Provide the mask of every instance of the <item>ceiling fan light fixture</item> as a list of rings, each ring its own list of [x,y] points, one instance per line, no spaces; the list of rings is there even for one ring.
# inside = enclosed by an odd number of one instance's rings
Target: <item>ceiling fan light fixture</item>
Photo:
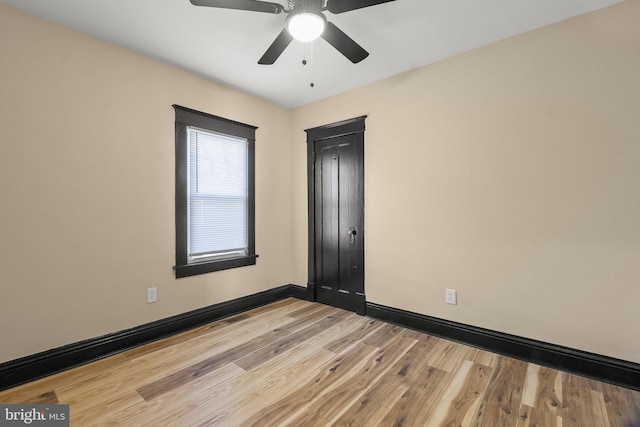
[[[286,24],[287,31],[297,40],[304,42],[309,42],[314,40],[321,36],[324,31],[326,22],[324,16],[320,14],[301,11],[290,16],[289,17]]]

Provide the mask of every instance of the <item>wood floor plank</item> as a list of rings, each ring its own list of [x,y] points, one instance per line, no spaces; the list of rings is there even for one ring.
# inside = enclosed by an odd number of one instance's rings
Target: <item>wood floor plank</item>
[[[436,406],[439,404],[441,397],[452,379],[453,375],[447,372],[434,368],[430,367],[422,372],[418,381],[410,386],[400,397],[397,402],[393,405],[382,420],[380,425],[389,426],[420,426],[427,425],[427,422],[432,415]]]
[[[524,383],[523,387],[521,403],[529,407],[534,408],[536,407],[536,402],[538,398],[539,390],[539,381],[538,374],[541,366],[534,364],[528,364]]]
[[[203,426],[390,426],[555,426],[640,426],[640,392],[516,360],[320,304],[293,299],[288,299],[205,325],[80,367],[0,392],[0,403],[69,403],[71,411],[71,426],[147,426],[180,427]]]
[[[255,340],[251,341],[210,357],[197,363],[166,376],[159,380],[152,382],[137,389],[137,391],[144,400],[148,401],[175,388],[179,387],[191,381],[216,370],[222,366],[231,362],[242,355],[257,350],[276,337],[283,334],[282,330],[278,330],[263,335]]]
[[[600,384],[599,387],[602,391],[607,413],[611,426],[640,426],[640,402],[633,397],[634,393],[633,391],[617,386],[612,385]]]
[[[410,386],[401,383],[382,381],[373,388],[383,390],[385,392],[377,392],[367,393],[350,406],[333,424],[337,426],[364,427],[381,425],[382,421],[390,411],[391,409],[406,392]]]
[[[245,356],[235,360],[236,364],[246,370],[250,370],[256,366],[265,362],[287,350],[297,345],[328,328],[333,324],[349,318],[354,319],[357,314],[342,310],[326,316],[308,327],[283,337],[261,348],[256,350]]]
[[[209,358],[242,344],[253,340],[267,332],[292,324],[296,320],[286,315],[292,310],[299,308],[300,304],[289,304],[285,306],[278,306],[271,312],[263,310],[251,317],[251,322],[241,322],[234,324],[232,328],[218,328],[208,329],[206,333],[197,333],[190,337],[186,345],[176,344],[170,338],[150,344],[154,351],[137,353],[135,358],[129,357],[133,363],[126,367],[135,371],[137,365],[146,366],[147,376],[142,378],[138,375],[132,374],[129,382],[132,387],[139,388],[154,382],[159,381],[171,374],[187,369],[199,363],[204,359]],[[167,342],[167,346],[161,346],[162,342]],[[300,301],[304,305],[306,302]]]
[[[364,339],[364,343],[376,347],[381,347],[400,334],[404,331],[404,328],[394,325],[388,324],[384,324],[382,328],[378,329]]]
[[[453,390],[457,389],[457,394],[452,398],[443,398],[443,402],[448,402],[447,412],[439,423],[443,425],[471,425],[471,421],[474,417],[478,410],[477,408],[481,405],[483,396],[491,377],[492,368],[472,362],[468,362],[468,368],[463,380],[460,385],[454,383],[452,389]],[[497,426],[503,424],[492,423],[488,424]],[[436,421],[429,419],[430,424]],[[456,375],[456,379],[463,378]],[[465,372],[461,368],[460,372]],[[467,365],[466,361],[463,365]]]
[[[354,372],[350,378],[339,386],[324,394],[321,399],[314,399],[307,405],[306,410],[292,421],[292,425],[316,425],[320,422],[324,425],[330,425],[350,406],[356,401],[392,367],[399,358],[415,344],[416,340],[401,337],[393,339],[380,348],[375,354],[369,357],[366,364],[359,370]]]
[[[522,404],[519,411],[516,427],[563,427],[563,421],[561,417],[555,415],[550,412],[528,406],[529,405]]]
[[[557,416],[562,416],[562,376],[559,371],[549,368],[533,364],[528,364],[526,377],[523,390],[522,403],[529,406],[537,409],[546,411]]]
[[[372,399],[377,405],[376,392],[384,393],[389,387],[386,382],[392,381],[399,383],[406,388],[387,410],[384,418],[380,421],[381,425],[423,425],[429,417],[431,410],[438,401],[437,397],[444,391],[449,379],[449,374],[429,365],[430,360],[429,355],[438,339],[434,337],[419,335],[415,335],[419,340],[396,364],[389,373],[395,372],[395,376],[389,375],[384,378],[373,388],[372,392],[365,394],[363,398]],[[351,417],[354,423],[359,424],[360,420],[367,422],[368,417],[357,414],[351,415],[352,409],[345,413],[341,419],[347,421],[347,417]],[[363,404],[356,408],[361,414],[363,411]],[[386,405],[384,400],[378,404]],[[400,390],[402,388],[396,385],[396,389]]]
[[[310,348],[293,360],[285,356],[281,362],[262,365],[252,371],[246,372],[232,383],[230,392],[208,405],[208,410],[206,416],[200,418],[192,425],[205,426],[226,425],[233,426],[240,425],[253,414],[262,413],[263,409],[277,400],[279,396],[288,394],[297,390],[315,374],[315,370],[310,367],[327,364],[334,357],[333,353],[324,350],[314,351]],[[257,425],[269,425],[266,417],[262,416]],[[264,374],[268,370],[268,375]]]
[[[0,403],[23,403],[36,399],[38,395],[54,391],[60,400],[60,388],[68,384],[79,385],[95,379],[108,377],[108,373],[116,371],[125,367],[128,362],[126,358],[121,354],[117,354],[103,359],[40,379],[0,392]],[[65,403],[63,399],[59,403]]]
[[[464,345],[438,338],[435,341],[430,353],[427,357],[429,358],[429,365],[442,370],[452,373],[458,370],[462,362],[469,360],[473,356],[473,348]]]
[[[132,406],[143,402],[142,398],[134,391],[129,389],[122,389],[117,393],[109,394],[105,397],[92,396],[90,400],[64,401],[75,409],[70,411],[71,424],[80,426],[91,425],[100,425],[96,422],[105,415],[104,414],[112,413],[121,411]]]
[[[296,318],[303,316],[307,316],[313,313],[317,312],[321,312],[325,313],[331,310],[332,307],[322,304],[317,304],[306,302],[302,305],[299,305],[295,310],[291,311],[288,315],[289,317]]]
[[[337,354],[341,354],[342,352],[346,351],[354,346],[363,339],[384,326],[384,323],[371,319],[369,319],[366,323],[356,330],[349,334],[338,338],[334,340],[330,343],[324,346],[324,348]]]
[[[485,393],[473,422],[477,425],[512,426],[517,423],[522,396],[523,388],[527,372],[528,363],[507,357],[503,357],[494,368]]]
[[[309,303],[304,301],[298,301],[297,303],[275,304],[274,310],[256,309],[243,313],[250,316],[251,322],[243,322],[234,324],[232,328],[226,328],[232,324],[222,320],[213,322],[209,324],[124,352],[125,357],[132,359],[144,356],[149,363],[154,358],[161,359],[161,363],[178,362],[184,362],[184,351],[181,347],[176,352],[173,347],[183,342],[182,337],[185,337],[194,353],[201,353],[211,347],[211,342],[216,342],[216,347],[220,348],[229,344],[238,345],[237,341],[245,338],[249,341],[254,336],[281,325],[295,321],[288,314],[301,308],[307,307]],[[176,358],[171,358],[174,353],[182,353]]]
[[[352,371],[361,369],[365,364],[367,359],[376,354],[378,349],[360,342],[351,352],[332,359],[330,363],[321,367],[316,375],[298,389],[290,393],[282,395],[280,399],[269,406],[264,408],[246,421],[243,425],[258,425],[262,422],[264,426],[275,426],[282,425],[298,411],[303,410],[308,404],[334,388],[339,386],[348,379]]]
[[[605,427],[610,426],[609,418],[606,412],[606,405],[602,393],[585,387],[575,385],[571,383],[565,383],[563,386],[563,411],[562,409],[563,427],[574,427],[589,425],[601,426]]]
[[[32,398],[26,400],[21,403],[29,404],[58,404],[59,402],[58,398],[54,390],[50,390],[52,391],[45,392],[37,395]]]
[[[471,353],[468,359],[474,362],[480,364],[493,368],[495,367],[499,358],[499,355],[486,351],[479,349],[475,353]]]
[[[206,325],[195,328],[185,332],[179,333],[167,338],[163,339],[138,347],[123,352],[123,355],[128,358],[133,359],[152,353],[159,349],[165,348],[173,345],[177,345],[190,340],[198,336],[210,333],[211,331],[229,326],[233,323],[250,318],[250,316],[245,314],[213,322]]]
[[[97,421],[124,426],[141,426],[146,424],[159,426],[166,425],[184,420],[191,416],[198,419],[203,416],[199,409],[220,398],[232,390],[232,381],[246,372],[233,364],[228,364],[179,388],[170,391],[151,401],[145,401],[132,405],[117,412],[108,413],[103,419]]]
[[[148,401],[172,389],[180,386],[217,369],[221,366],[234,361],[240,360],[243,356],[252,354],[266,346],[270,345],[277,340],[305,329],[309,325],[327,319],[319,316],[331,311],[329,307],[325,310],[320,310],[308,314],[307,316],[301,317],[279,328],[274,329],[257,337],[252,340],[231,348],[171,374],[157,381],[155,381],[137,389],[138,393],[146,400]],[[326,327],[325,322],[321,326]]]
[[[426,356],[432,343],[428,336],[427,339],[419,340],[390,368],[389,372],[367,390],[360,399],[356,402],[336,421],[337,425],[359,426],[378,425],[390,410],[397,403],[410,387],[417,383],[422,376],[431,369],[426,363]]]
[[[309,370],[309,365],[316,366],[319,362],[333,357],[333,353],[320,350],[322,346],[334,338],[336,334],[348,333],[360,326],[363,320],[359,316],[357,319],[338,323],[316,334],[310,335],[308,339],[296,346],[285,351],[238,377],[232,378],[229,383],[219,385],[227,389],[223,395],[219,395],[215,400],[206,402],[207,413],[186,413],[175,425],[215,425],[219,423],[223,425],[237,425],[256,411],[273,403],[277,397],[291,389],[297,388],[302,381],[306,381],[308,376],[316,374],[313,369]],[[341,310],[332,308],[330,314],[342,313],[353,314]],[[309,324],[309,329],[316,324]],[[233,411],[228,410],[233,407]]]
[[[286,308],[289,313],[301,309],[305,307],[310,307],[314,304],[293,297],[289,297],[284,299],[271,303],[267,305],[261,306],[248,310],[241,314],[241,315],[245,314],[252,317],[264,312],[270,312],[276,309]]]

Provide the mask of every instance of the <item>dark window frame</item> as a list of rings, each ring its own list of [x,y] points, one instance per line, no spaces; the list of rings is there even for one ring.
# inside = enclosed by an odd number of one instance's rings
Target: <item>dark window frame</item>
[[[255,241],[255,132],[257,127],[205,113],[177,105],[173,105],[175,112],[175,220],[176,242],[176,264],[174,268],[177,279],[184,277],[256,264]],[[211,260],[195,263],[187,263],[188,237],[187,233],[188,223],[187,213],[188,193],[188,142],[187,127],[196,127],[218,133],[246,139],[248,143],[248,174],[247,178],[248,194],[248,254],[225,259]]]

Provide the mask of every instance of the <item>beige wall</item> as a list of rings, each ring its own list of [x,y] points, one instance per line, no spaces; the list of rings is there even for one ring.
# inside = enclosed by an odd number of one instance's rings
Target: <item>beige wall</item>
[[[281,163],[289,164],[289,111],[160,63],[41,20],[0,4],[0,246],[0,362],[130,327],[292,282],[292,207],[289,187],[292,171]],[[174,103],[258,126],[256,149],[256,247],[260,258],[255,266],[176,280],[171,269],[174,263]],[[158,287],[158,303],[146,305],[146,287]]]
[[[640,303],[640,77],[640,2],[628,0],[620,5],[531,32],[295,110],[292,125],[295,238],[295,283],[306,283],[305,128],[367,114],[365,140],[366,293],[368,301],[487,328],[640,362],[640,330],[637,326]],[[445,288],[458,289],[459,305],[450,307],[444,303]]]
[[[0,362],[137,325],[287,283],[306,284],[306,195],[305,128],[366,114],[366,284],[368,301],[640,362],[640,331],[635,327],[640,299],[640,88],[640,1],[628,0],[619,5],[514,38],[317,103],[289,111],[149,59],[46,22],[0,4],[0,271]],[[173,103],[257,125],[257,250],[260,255],[257,266],[175,280],[171,270],[174,260],[174,206]],[[445,287],[459,290],[459,306],[448,306],[443,303]],[[158,286],[159,302],[146,305],[145,288]]]

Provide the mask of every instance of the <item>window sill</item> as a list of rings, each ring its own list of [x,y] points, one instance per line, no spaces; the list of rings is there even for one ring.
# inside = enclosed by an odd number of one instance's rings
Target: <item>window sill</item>
[[[186,277],[201,274],[218,271],[246,266],[255,265],[258,255],[249,255],[247,256],[237,257],[228,259],[213,261],[208,261],[199,263],[195,263],[183,265],[179,265],[174,267],[176,278]]]

